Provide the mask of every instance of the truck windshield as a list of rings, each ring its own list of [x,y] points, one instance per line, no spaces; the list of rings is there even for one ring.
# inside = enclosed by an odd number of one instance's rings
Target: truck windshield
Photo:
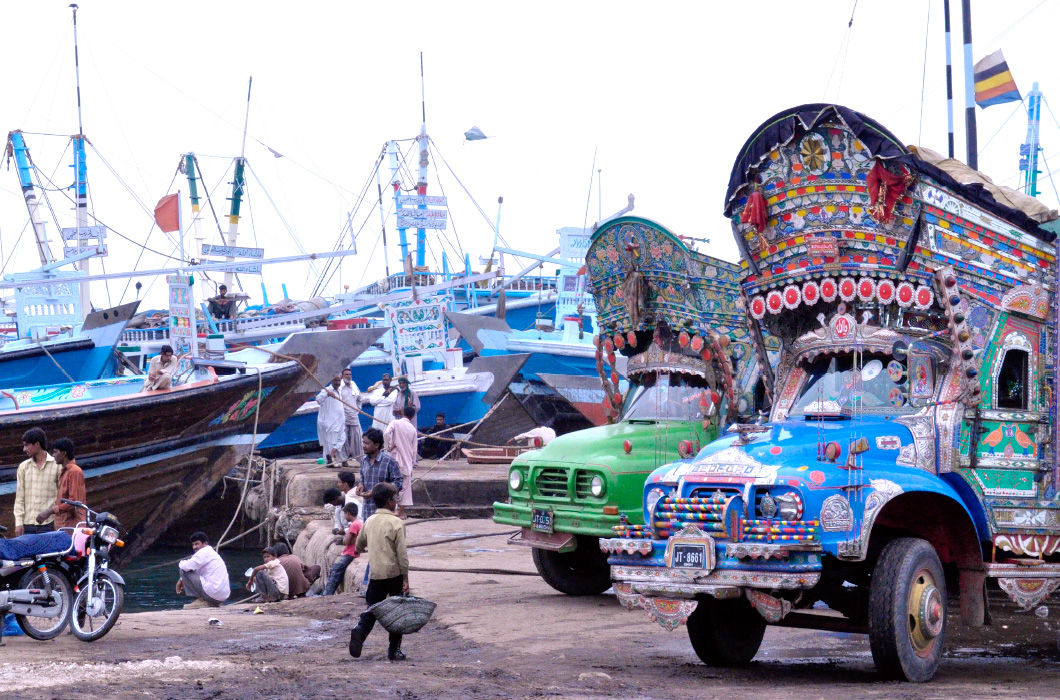
[[[636,386],[631,388],[623,406],[622,420],[672,420],[687,421],[702,420],[714,412],[710,407],[709,391],[704,380],[698,376],[681,374],[648,374],[639,376]]]
[[[796,402],[790,412],[789,416],[852,416],[857,410],[869,413],[901,412],[908,407],[906,393],[903,387],[905,379],[905,365],[883,354],[865,354],[860,356],[856,367],[853,355],[834,355],[818,358],[805,365],[807,379]]]

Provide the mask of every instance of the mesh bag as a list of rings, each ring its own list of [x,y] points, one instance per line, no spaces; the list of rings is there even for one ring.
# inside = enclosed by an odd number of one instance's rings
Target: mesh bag
[[[373,613],[377,620],[388,632],[396,634],[409,634],[419,631],[431,617],[437,605],[423,598],[412,596],[391,596],[367,609]]]

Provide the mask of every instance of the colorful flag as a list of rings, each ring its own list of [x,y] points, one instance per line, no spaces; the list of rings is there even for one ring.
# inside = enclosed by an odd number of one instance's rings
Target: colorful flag
[[[163,232],[171,232],[179,230],[180,226],[179,221],[179,193],[165,196],[158,201],[154,210],[154,215],[156,223]]]
[[[1016,84],[1000,49],[974,64],[974,78],[975,102],[982,108],[1007,102],[1022,100]]]

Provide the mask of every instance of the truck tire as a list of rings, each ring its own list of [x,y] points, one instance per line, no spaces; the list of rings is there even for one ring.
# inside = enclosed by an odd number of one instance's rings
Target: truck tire
[[[744,597],[720,600],[713,597],[706,597],[699,600],[697,607],[689,617],[686,624],[690,641],[698,657],[707,665],[724,667],[744,665],[752,660],[760,647],[767,623]]]
[[[533,547],[532,555],[535,566],[546,583],[556,590],[571,596],[596,595],[604,592],[611,586],[610,569],[605,555],[600,551],[598,538],[578,536],[576,550],[561,553]]]
[[[916,538],[899,538],[888,543],[881,552],[873,571],[869,595],[869,636],[872,655],[878,671],[885,677],[924,683],[934,676],[941,658],[945,634],[945,616],[947,601],[946,584],[940,560],[929,542]]]

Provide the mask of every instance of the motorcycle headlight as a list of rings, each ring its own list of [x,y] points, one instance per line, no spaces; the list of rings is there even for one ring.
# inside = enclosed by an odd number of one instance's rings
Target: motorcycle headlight
[[[799,494],[793,491],[790,491],[775,497],[775,500],[779,517],[784,520],[797,520],[801,519],[803,512],[803,503]]]
[[[605,491],[605,481],[599,474],[592,477],[590,484],[590,492],[593,497],[599,498],[603,496]]]
[[[114,527],[108,526],[104,526],[100,531],[99,537],[108,544],[113,544],[117,541],[119,533]]]
[[[517,469],[513,469],[509,474],[509,486],[512,491],[517,491],[521,489],[523,485],[523,475],[521,471]]]

